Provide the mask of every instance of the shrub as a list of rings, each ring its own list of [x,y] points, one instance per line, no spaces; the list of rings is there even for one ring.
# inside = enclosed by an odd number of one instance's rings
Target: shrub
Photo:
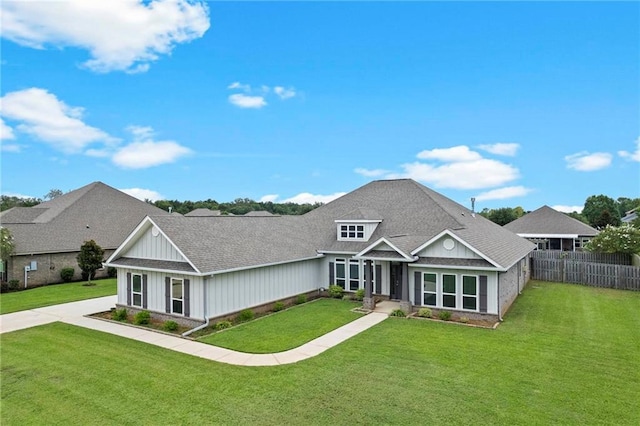
[[[364,298],[365,294],[365,290],[363,289],[358,289],[355,293],[355,300],[360,301],[362,301]]]
[[[72,281],[75,273],[75,271],[73,267],[63,267],[60,272],[60,276],[61,278],[64,282],[68,282]]]
[[[237,318],[236,318],[238,322],[244,322],[252,320],[254,317],[254,312],[250,309],[245,309],[238,314]]]
[[[231,321],[225,320],[224,320],[216,323],[214,327],[216,331],[218,331],[226,329],[231,327],[232,325]]]
[[[390,314],[390,316],[397,317],[405,317],[406,315],[404,311],[400,309],[394,309]]]
[[[339,286],[335,285],[330,285],[328,291],[329,296],[332,298],[342,298],[344,290]]]
[[[465,324],[469,322],[469,318],[465,316],[463,316],[459,318],[459,322],[463,323]]]
[[[151,317],[150,312],[146,311],[141,311],[137,313],[136,313],[134,317],[134,324],[139,325],[146,325],[150,324],[151,320]]]
[[[179,327],[179,325],[176,321],[170,320],[166,320],[163,325],[163,329],[170,332],[177,331]]]
[[[8,288],[10,291],[14,291],[19,289],[20,285],[20,281],[16,279],[13,279],[8,281]]]
[[[445,321],[449,321],[451,318],[451,312],[447,311],[440,311],[438,314],[438,318],[441,320]]]
[[[107,270],[107,276],[110,278],[115,278],[117,275],[117,269],[114,267],[108,267]]]
[[[285,306],[283,302],[279,301],[277,302],[275,302],[272,309],[274,313],[275,312],[278,312],[284,309]]]
[[[118,321],[126,321],[127,319],[128,313],[126,308],[122,308],[112,311],[112,319]]]
[[[431,318],[432,314],[432,310],[429,308],[420,308],[417,314],[420,317],[427,318]]]
[[[307,297],[305,294],[301,294],[297,296],[296,300],[296,304],[302,304],[307,302]]]

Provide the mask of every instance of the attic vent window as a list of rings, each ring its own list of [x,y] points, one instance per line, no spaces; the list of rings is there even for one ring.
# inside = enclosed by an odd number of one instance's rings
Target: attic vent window
[[[340,225],[340,235],[341,239],[364,239],[364,225]]]

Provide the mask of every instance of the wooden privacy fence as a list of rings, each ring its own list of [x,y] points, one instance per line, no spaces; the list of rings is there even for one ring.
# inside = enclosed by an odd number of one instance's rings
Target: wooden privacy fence
[[[532,255],[532,278],[537,280],[557,282],[573,283],[598,287],[640,291],[640,268],[627,265],[619,265],[607,263],[597,263],[574,260],[569,260],[568,258],[558,259],[553,259],[537,258]]]
[[[553,259],[558,260],[563,259],[586,262],[597,263],[602,263],[620,265],[632,265],[632,259],[631,255],[619,253],[610,254],[606,253],[579,252],[557,251],[533,251],[531,254],[532,259]]]

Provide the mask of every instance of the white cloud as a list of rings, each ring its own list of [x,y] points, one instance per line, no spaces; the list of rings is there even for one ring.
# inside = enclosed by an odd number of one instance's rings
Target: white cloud
[[[5,141],[0,141],[0,150],[3,152],[17,153],[21,152],[22,148],[22,146],[16,143],[9,143]]]
[[[584,207],[583,205],[577,206],[559,205],[555,205],[550,207],[554,209],[554,210],[565,213],[570,213],[574,212],[581,213]]]
[[[250,85],[246,84],[242,84],[239,82],[233,82],[226,88],[232,90],[237,89],[242,90],[246,92],[250,92],[252,90],[251,89]]]
[[[302,204],[327,203],[336,199],[346,194],[346,192],[338,192],[333,194],[327,195],[318,195],[304,192],[278,202],[285,203],[289,202],[293,203]]]
[[[96,72],[122,71],[131,72],[143,72],[148,70],[150,63],[171,52],[177,44],[189,42],[203,36],[210,26],[207,5],[200,1],[174,0],[156,0],[149,2],[138,0],[99,1],[66,0],[62,1],[5,1],[0,3],[2,18],[2,37],[24,46],[41,49],[51,46],[56,48],[75,47],[88,50],[91,58],[82,65]]]
[[[477,146],[481,149],[493,154],[507,156],[515,156],[519,148],[519,144],[515,143],[498,143],[494,144],[486,144]]]
[[[12,128],[10,127],[0,118],[0,140],[11,140],[15,139],[15,135]]]
[[[241,108],[249,108],[260,109],[268,104],[262,96],[252,96],[241,94],[233,94],[228,97],[229,102],[234,105]]]
[[[463,145],[449,148],[428,150],[424,150],[417,154],[417,158],[422,159],[437,160],[445,162],[460,162],[481,160],[482,156],[478,153],[469,149],[469,147]]]
[[[521,186],[511,186],[488,191],[481,193],[475,197],[477,201],[498,200],[508,199],[518,197],[524,196],[530,193],[532,189]]]
[[[391,178],[409,178],[430,184],[440,188],[466,189],[478,189],[499,186],[519,178],[519,173],[518,169],[510,165],[494,160],[481,158],[474,161],[455,162],[439,165],[435,165],[418,162],[403,164],[404,173],[387,175]]]
[[[113,163],[125,169],[141,169],[175,162],[179,158],[192,153],[190,149],[179,144],[173,141],[155,141],[152,139],[153,135],[153,129],[149,127],[135,126],[130,126],[127,128],[133,135],[134,141],[128,145],[118,149],[115,153],[112,158]]]
[[[0,99],[0,113],[5,118],[18,122],[16,129],[21,132],[26,133],[49,144],[56,149],[69,154],[81,152],[87,145],[98,142],[111,144],[118,141],[100,129],[85,124],[82,120],[83,108],[69,106],[48,91],[40,88],[30,88],[8,93]]]
[[[285,88],[281,86],[275,86],[273,90],[276,95],[282,99],[288,99],[296,96],[296,93],[294,88],[293,87],[287,88]]]
[[[640,137],[638,138],[637,138],[635,142],[636,148],[634,152],[629,152],[624,150],[618,151],[618,155],[626,159],[637,162],[640,162]]]
[[[591,154],[587,152],[580,152],[573,155],[565,156],[565,160],[567,163],[567,168],[579,171],[594,171],[606,168],[610,166],[613,156],[609,153],[600,152]]]
[[[365,177],[379,177],[389,173],[389,171],[388,170],[380,169],[371,169],[361,168],[358,168],[354,169],[355,173],[359,174]]]
[[[268,194],[266,195],[265,195],[259,199],[259,202],[275,202],[279,196],[278,194]]]
[[[156,191],[151,190],[147,189],[137,188],[130,188],[128,189],[120,189],[120,191],[139,199],[143,201],[149,200],[153,202],[153,201],[162,200],[166,198]]]

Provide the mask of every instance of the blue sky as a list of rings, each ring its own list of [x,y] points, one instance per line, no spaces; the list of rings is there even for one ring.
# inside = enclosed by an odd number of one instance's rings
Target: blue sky
[[[177,0],[98,2],[32,2],[2,1],[1,78],[1,193],[42,198],[50,189],[72,190],[97,180],[142,198],[229,201],[239,197],[280,202],[325,202],[375,179],[410,177],[467,206],[475,196],[477,209],[521,206],[529,211],[546,204],[562,210],[580,209],[589,195],[640,197],[640,3],[636,2],[352,2],[214,2],[202,3]]]

